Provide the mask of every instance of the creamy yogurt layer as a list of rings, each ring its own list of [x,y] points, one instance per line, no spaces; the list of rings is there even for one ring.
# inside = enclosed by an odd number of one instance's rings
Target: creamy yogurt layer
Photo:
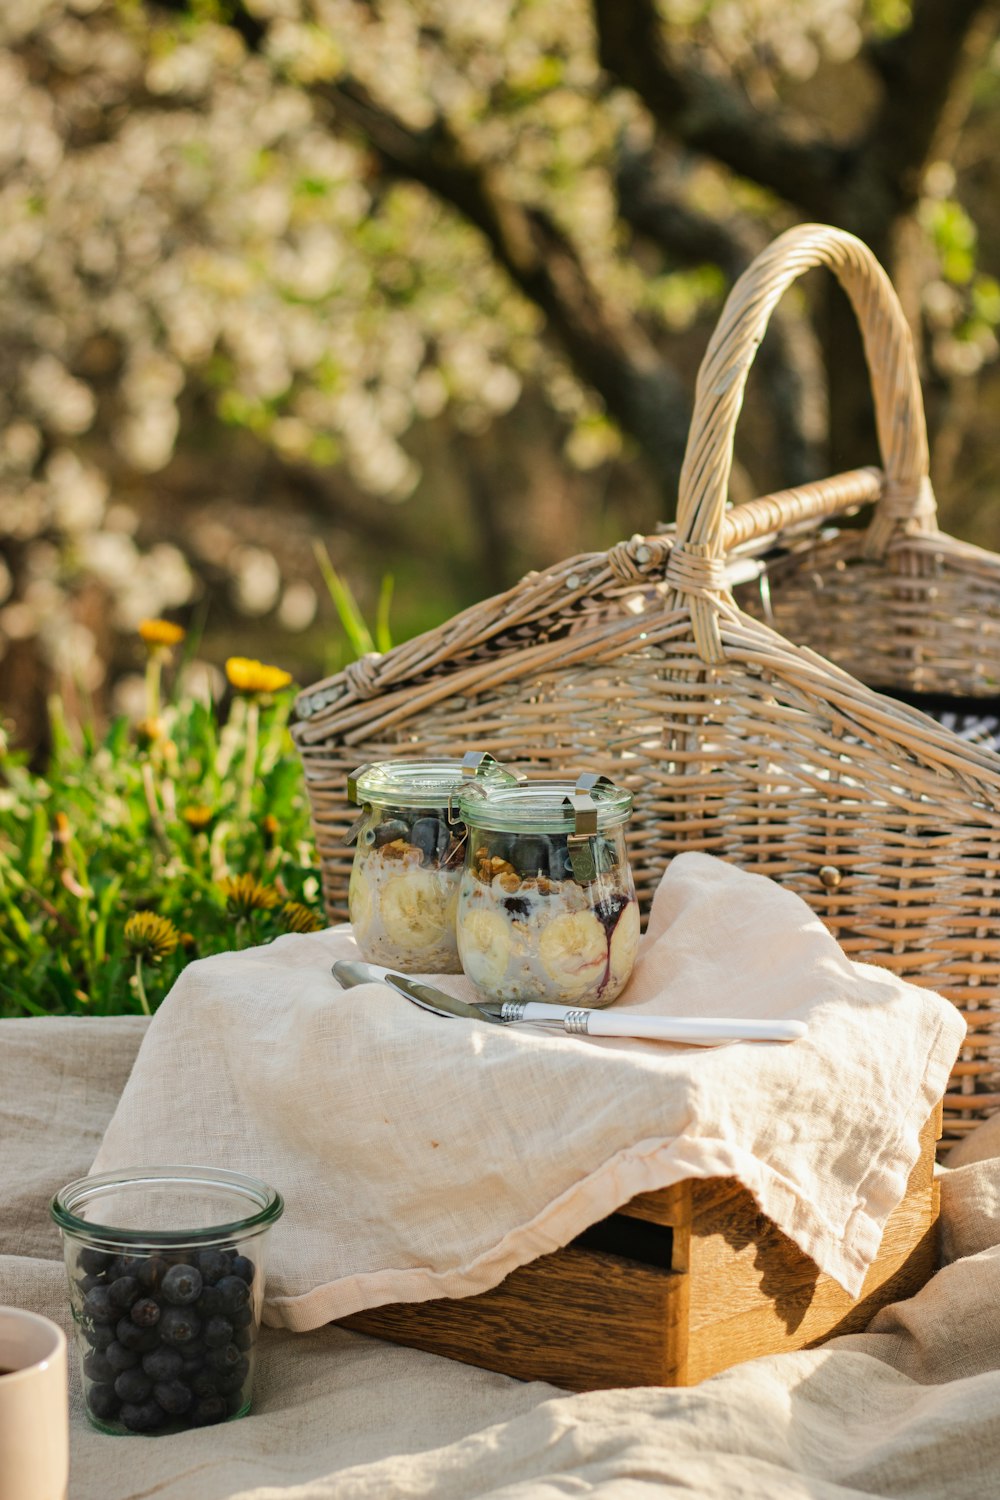
[[[483,995],[492,1000],[544,1000],[575,1006],[604,1006],[618,997],[633,970],[640,932],[639,912],[629,876],[614,868],[583,884],[572,878],[554,880],[540,873],[524,879],[508,861],[492,857],[484,845],[462,875],[457,928],[458,950],[465,973]]]
[[[407,972],[461,972],[454,928],[462,868],[429,863],[425,853],[401,839],[359,851],[350,877],[349,910],[355,938],[364,960]]]

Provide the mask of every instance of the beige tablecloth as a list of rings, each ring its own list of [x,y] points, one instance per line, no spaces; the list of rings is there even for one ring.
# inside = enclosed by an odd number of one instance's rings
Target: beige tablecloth
[[[834,1341],[822,1349],[750,1362],[690,1390],[637,1389],[570,1396],[330,1328],[306,1334],[264,1331],[254,1414],[224,1427],[153,1440],[108,1438],[88,1428],[73,1391],[71,1500],[407,1500],[553,1500],[581,1494],[625,1500],[674,1495],[749,1500],[839,1500],[874,1495],[910,1500],[984,1500],[1000,1493],[1000,1118],[959,1146],[943,1182],[946,1249],[951,1261],[917,1298],[882,1312],[867,1333]],[[31,1307],[67,1323],[64,1275],[46,1208],[51,1190],[88,1169],[131,1066],[146,1023],[121,1019],[0,1021],[0,1302]]]

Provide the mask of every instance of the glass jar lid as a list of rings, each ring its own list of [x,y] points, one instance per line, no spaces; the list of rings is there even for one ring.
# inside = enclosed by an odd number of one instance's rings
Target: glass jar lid
[[[403,759],[378,762],[360,767],[348,777],[348,797],[358,803],[423,807],[445,807],[463,779],[476,780],[484,784],[517,785],[517,778],[505,769],[488,753],[474,751],[461,758]]]
[[[461,820],[475,827],[508,832],[537,831],[590,834],[623,824],[631,815],[634,795],[604,777],[585,774],[574,780],[569,779],[528,781],[512,786],[470,783],[460,789],[457,800]]]

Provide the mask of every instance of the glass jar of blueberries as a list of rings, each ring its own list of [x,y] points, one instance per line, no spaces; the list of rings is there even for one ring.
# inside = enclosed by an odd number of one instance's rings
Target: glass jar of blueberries
[[[632,794],[604,778],[586,774],[575,780],[532,781],[509,788],[470,784],[458,794],[460,815],[468,830],[457,917],[457,944],[464,972],[484,997],[494,1001],[539,1000],[576,1007],[608,1005],[619,995],[632,973],[640,932],[640,917],[623,833],[632,808]]]
[[[463,782],[516,785],[516,778],[487,754],[472,752],[462,759],[454,758],[385,761],[361,767],[348,780],[349,797],[361,805],[361,814],[355,826],[356,847],[349,888],[349,910],[354,936],[364,960],[408,972],[461,972],[455,938],[455,920],[465,831],[459,824],[453,798]]]
[[[86,1409],[92,1424],[107,1433],[164,1433],[205,1426],[244,1415],[250,1408],[264,1285],[264,1247],[268,1230],[284,1211],[281,1196],[265,1184],[243,1174],[200,1167],[167,1167],[91,1176],[66,1185],[52,1200],[51,1213],[62,1234]]]

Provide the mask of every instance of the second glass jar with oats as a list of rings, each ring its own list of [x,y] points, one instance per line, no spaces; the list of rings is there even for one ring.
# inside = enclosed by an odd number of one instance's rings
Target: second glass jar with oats
[[[491,1000],[542,1000],[574,1006],[604,1006],[618,997],[632,973],[640,932],[639,913],[623,833],[632,808],[632,794],[602,777],[586,775],[576,780],[539,781],[507,786],[467,783],[458,794],[459,814],[468,831],[457,915],[458,950],[464,971],[483,996]]]

